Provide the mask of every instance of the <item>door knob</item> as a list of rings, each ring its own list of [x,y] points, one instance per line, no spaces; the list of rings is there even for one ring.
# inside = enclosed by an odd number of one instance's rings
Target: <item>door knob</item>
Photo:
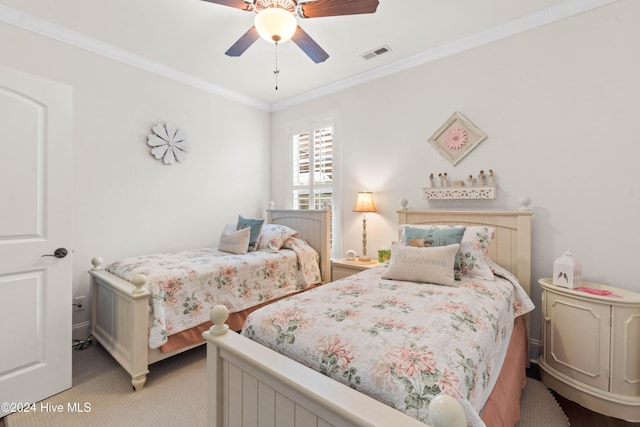
[[[49,256],[59,258],[63,258],[67,256],[68,252],[65,248],[59,248],[55,250],[53,254],[48,254],[42,255],[42,257],[46,257]]]

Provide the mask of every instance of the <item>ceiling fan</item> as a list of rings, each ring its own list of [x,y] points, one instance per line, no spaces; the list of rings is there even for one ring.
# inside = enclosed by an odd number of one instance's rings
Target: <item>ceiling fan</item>
[[[374,13],[377,9],[379,0],[227,0],[203,0],[209,2],[239,9],[248,12],[256,12],[255,24],[228,49],[224,54],[234,57],[240,56],[260,37],[275,44],[291,39],[312,60],[316,63],[320,63],[326,60],[329,56],[296,22],[296,17],[311,18]]]

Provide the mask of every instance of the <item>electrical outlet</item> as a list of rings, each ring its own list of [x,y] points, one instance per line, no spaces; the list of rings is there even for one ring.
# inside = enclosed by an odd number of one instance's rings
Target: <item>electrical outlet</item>
[[[73,307],[74,311],[81,311],[86,310],[86,304],[85,302],[86,298],[85,296],[81,296],[79,297],[74,297],[73,300]]]

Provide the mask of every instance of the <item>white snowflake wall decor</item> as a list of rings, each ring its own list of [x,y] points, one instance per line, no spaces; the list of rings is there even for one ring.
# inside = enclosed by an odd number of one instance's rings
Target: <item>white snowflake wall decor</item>
[[[147,143],[151,148],[151,154],[158,160],[162,159],[165,165],[173,164],[175,161],[182,162],[186,158],[186,154],[189,150],[189,145],[186,139],[186,135],[172,123],[163,124],[159,123],[152,127],[152,133],[147,136]]]

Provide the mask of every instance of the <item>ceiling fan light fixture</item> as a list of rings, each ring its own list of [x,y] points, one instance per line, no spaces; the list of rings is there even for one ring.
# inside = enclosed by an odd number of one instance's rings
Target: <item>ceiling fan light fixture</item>
[[[260,36],[264,39],[272,43],[280,43],[290,40],[294,34],[297,28],[297,23],[293,14],[283,8],[277,7],[269,7],[256,14],[255,21],[255,26]]]

